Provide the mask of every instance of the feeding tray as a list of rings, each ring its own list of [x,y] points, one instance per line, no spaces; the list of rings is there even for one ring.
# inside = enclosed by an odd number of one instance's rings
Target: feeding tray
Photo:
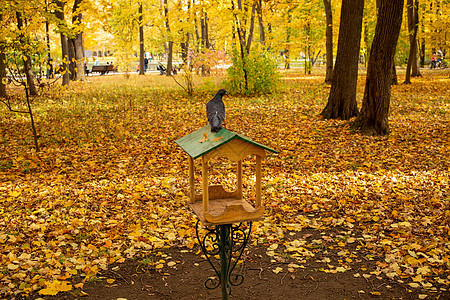
[[[211,132],[209,124],[190,134],[179,139],[175,142],[189,155],[189,179],[190,189],[189,194],[190,200],[189,205],[202,222],[206,225],[216,225],[257,220],[262,216],[265,210],[261,200],[261,160],[266,157],[266,151],[277,153],[275,150],[256,142],[249,138],[242,135],[223,128],[218,132]],[[208,180],[208,160],[217,157],[224,157],[232,161],[237,162],[237,189],[231,192],[227,191],[220,185],[209,185]],[[250,155],[255,155],[256,159],[255,206],[243,198],[242,160]],[[201,157],[202,163],[202,194],[195,194],[194,175],[194,160]]]

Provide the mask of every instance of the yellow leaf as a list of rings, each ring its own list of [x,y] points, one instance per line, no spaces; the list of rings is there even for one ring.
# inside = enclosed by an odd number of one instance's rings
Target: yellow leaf
[[[9,196],[14,197],[14,198],[18,197],[21,193],[20,191],[11,191],[10,193],[9,191]]]
[[[381,293],[376,291],[375,292],[371,292],[369,293],[375,296],[381,296]]]
[[[55,295],[59,292],[69,291],[72,290],[72,285],[68,284],[70,283],[66,281],[60,281],[56,280],[52,282],[46,282],[46,288],[39,291],[39,294],[44,295]]]
[[[277,269],[271,270],[276,274],[277,274],[281,272],[282,271],[284,270],[280,267],[275,268]]]
[[[213,140],[213,142],[216,142],[224,138],[223,136],[219,137],[218,137]]]
[[[111,284],[115,282],[115,279],[108,279],[106,280],[108,284]]]

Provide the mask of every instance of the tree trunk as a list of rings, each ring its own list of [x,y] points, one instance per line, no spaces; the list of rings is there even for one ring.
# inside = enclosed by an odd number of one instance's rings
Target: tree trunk
[[[6,87],[5,81],[4,80],[6,77],[6,53],[4,52],[4,48],[0,43],[0,98],[7,98]],[[0,24],[2,21],[2,14],[0,14]]]
[[[410,77],[416,77],[421,76],[420,72],[419,61],[419,57],[417,44],[418,20],[418,1],[411,0],[407,0],[407,6],[408,28],[409,34],[410,50],[407,67],[405,81],[407,84],[411,83]]]
[[[83,32],[80,32],[76,35],[75,39],[71,39],[70,42],[72,43],[75,54],[75,67],[76,65],[74,80],[84,81],[85,79],[84,58],[84,53],[83,36]]]
[[[262,47],[264,48],[265,46],[265,34],[263,21],[262,14],[262,0],[259,0],[257,5],[257,9],[259,26],[260,42]]]
[[[61,37],[62,59],[62,65],[60,69],[59,67],[59,70],[62,75],[62,85],[64,86],[68,86],[69,84],[70,79],[70,75],[68,71],[69,52],[68,40],[67,36],[63,33],[61,31],[60,37]],[[59,7],[56,11],[55,9],[55,15],[60,21],[60,26],[64,27],[65,25],[64,18],[65,20],[64,13],[64,8],[65,2],[57,0],[55,0],[55,4]]]
[[[392,63],[401,26],[404,0],[393,1],[391,0],[381,0],[376,28],[371,50],[368,67],[364,96],[360,114],[355,121],[353,126],[361,129],[363,134],[376,136],[389,134],[389,129],[388,118],[390,101],[392,72]]]
[[[335,66],[333,73],[332,83],[328,102],[321,114],[325,119],[341,119],[346,120],[358,115],[358,111],[356,99],[356,91],[358,71],[358,66],[363,12],[364,4],[364,0],[342,0],[341,17],[338,44],[338,49]]]
[[[71,63],[74,67],[73,69],[72,80],[78,80],[83,81],[85,80],[84,57],[83,35],[83,31],[77,30],[74,38],[69,40],[69,44],[73,50],[72,58]],[[81,23],[83,18],[81,13],[77,13],[80,6],[83,0],[75,0],[72,12],[73,10],[74,15],[72,19],[72,24],[78,27]]]
[[[72,43],[73,39],[67,38],[68,56],[68,66],[69,76],[70,80],[74,81],[76,77],[76,61],[75,46],[73,42]]]
[[[324,6],[325,6],[326,22],[326,73],[325,82],[327,83],[331,82],[333,69],[333,34],[332,19],[332,15],[331,0],[323,0]]]
[[[392,73],[391,71],[392,76],[391,85],[398,85],[398,81],[396,69],[395,61],[393,58],[392,63]],[[395,50],[394,51],[395,53]]]
[[[167,64],[166,75],[169,76],[172,74],[172,68],[173,48],[173,41],[171,41],[170,32],[171,31],[169,22],[168,9],[168,0],[164,0],[164,11],[165,21],[167,36],[168,43],[167,58]]]
[[[24,54],[24,61],[23,59],[24,67],[24,71],[30,95],[34,96],[38,94],[37,91],[34,81],[34,76],[32,68],[32,63],[31,56],[28,54]],[[23,21],[20,12],[16,12],[17,22],[17,26],[19,30],[22,30],[23,26]],[[24,37],[23,33],[20,33],[20,37],[22,38]]]
[[[140,2],[139,7],[139,38],[140,60],[139,75],[145,75],[145,65],[144,61],[145,57],[144,58],[145,53],[144,46],[144,36],[143,17],[143,9],[142,2]]]
[[[6,77],[6,55],[2,46],[0,46],[0,98],[7,98],[6,87],[5,81],[4,80]]]
[[[284,68],[286,69],[290,69],[290,55],[291,37],[291,33],[292,13],[292,9],[288,9],[287,14],[287,18],[288,18],[287,22],[286,31],[286,40],[284,52],[284,61],[285,59]],[[306,65],[306,60],[305,62],[305,67]]]

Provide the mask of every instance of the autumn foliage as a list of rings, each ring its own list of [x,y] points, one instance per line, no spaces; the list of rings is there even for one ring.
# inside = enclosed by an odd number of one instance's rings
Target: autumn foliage
[[[33,152],[28,118],[0,108],[0,294],[40,291],[44,296],[83,287],[84,282],[94,279],[98,272],[143,252],[151,252],[158,248],[179,245],[192,249],[195,245],[194,232],[195,217],[187,206],[187,157],[174,141],[206,124],[205,105],[216,89],[199,89],[193,97],[187,98],[169,77],[132,75],[128,81],[119,76],[92,77],[89,82],[75,83],[66,91],[45,90],[34,102],[41,152]],[[426,71],[423,78],[414,78],[411,85],[394,86],[392,90],[390,121],[391,134],[385,137],[367,137],[351,131],[345,121],[320,119],[319,114],[325,105],[329,91],[322,76],[302,76],[293,72],[282,75],[286,90],[276,94],[245,98],[232,95],[225,100],[227,109],[226,127],[280,151],[268,157],[263,166],[263,195],[267,209],[264,220],[254,223],[253,242],[267,245],[269,253],[275,249],[308,260],[324,249],[299,240],[284,244],[283,234],[304,228],[326,230],[339,228],[349,233],[338,240],[329,239],[322,241],[342,250],[341,264],[322,271],[358,273],[352,267],[352,254],[347,250],[350,245],[368,260],[377,259],[378,275],[425,290],[438,292],[450,286],[450,166],[450,118],[450,80],[447,73]],[[358,103],[362,97],[364,77],[358,78]],[[219,180],[227,182],[227,176]]]

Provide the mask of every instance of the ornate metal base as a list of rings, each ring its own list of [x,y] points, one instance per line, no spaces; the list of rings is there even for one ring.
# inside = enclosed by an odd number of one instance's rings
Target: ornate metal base
[[[211,277],[205,280],[205,288],[212,289],[218,288],[220,284],[222,288],[222,300],[228,300],[231,292],[231,286],[237,286],[243,283],[244,278],[242,274],[232,274],[238,262],[241,257],[246,246],[251,232],[252,222],[249,222],[248,231],[243,228],[242,223],[235,225],[231,224],[219,225],[210,228],[206,227],[206,233],[200,238],[199,225],[200,221],[197,221],[196,228],[196,235],[202,251],[217,275],[217,278]],[[213,258],[219,254],[219,261]]]

